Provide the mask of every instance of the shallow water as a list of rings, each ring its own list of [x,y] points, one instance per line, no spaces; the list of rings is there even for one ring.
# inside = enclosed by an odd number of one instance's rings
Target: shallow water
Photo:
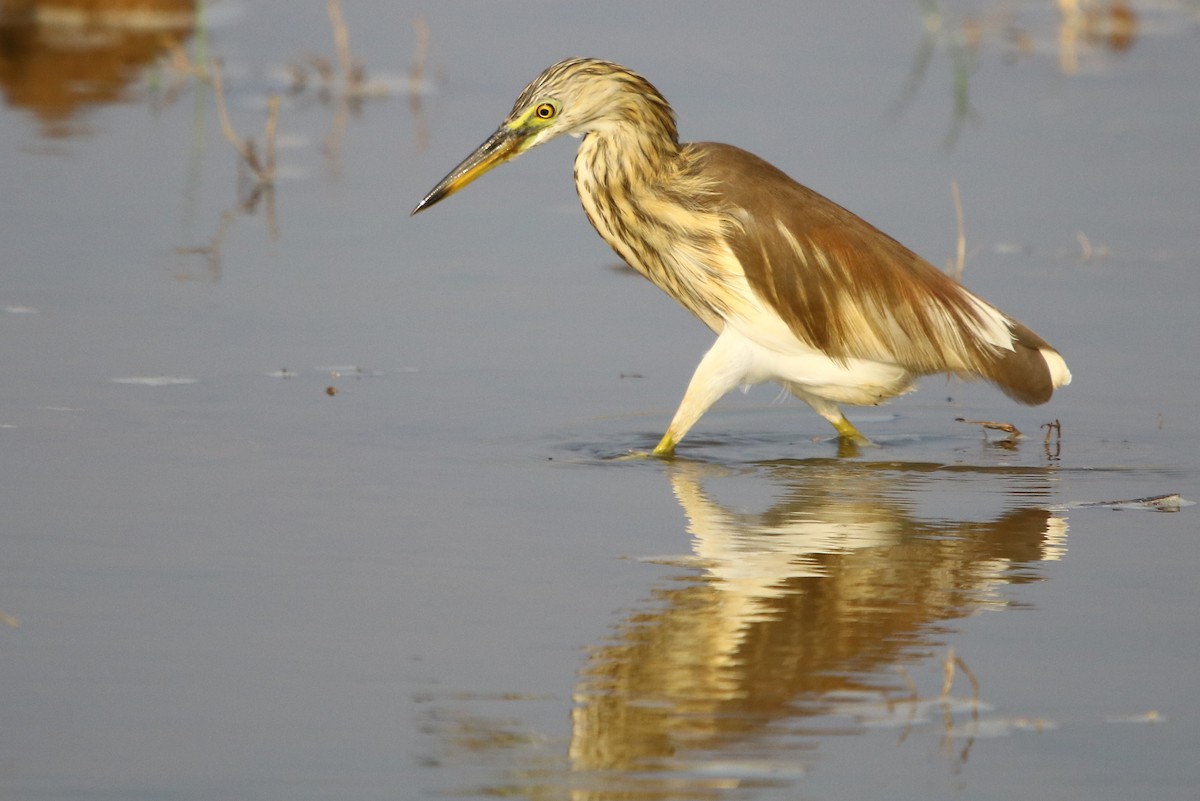
[[[207,86],[167,68],[161,34],[122,49],[111,31],[6,26],[0,73],[0,171],[7,200],[0,221],[0,430],[5,556],[0,562],[0,795],[13,799],[751,798],[1194,799],[1200,782],[1200,640],[1197,533],[1200,300],[1198,13],[1194,3],[1136,3],[1132,43],[1064,24],[1055,4],[946,4],[935,28],[915,3],[719,6],[683,13],[660,6],[358,2],[344,6],[353,51],[382,94],[353,101],[317,85],[289,89],[288,66],[335,54],[323,3],[210,3],[204,32],[176,31],[188,50],[221,57],[233,126],[262,143],[267,94],[281,92],[277,188],[251,205]],[[1044,335],[1065,354],[1076,380],[1043,408],[1018,407],[989,387],[926,378],[919,393],[849,416],[880,446],[841,454],[824,421],[767,387],[732,395],[702,419],[672,462],[618,458],[656,443],[710,334],[615,259],[584,221],[570,182],[571,144],[554,142],[413,220],[411,205],[491,131],[522,86],[548,63],[574,53],[609,57],[645,73],[675,103],[684,136],[745,145],[941,264],[955,255],[954,180],[961,189],[967,251],[964,282]],[[408,94],[419,17],[430,29],[420,91]],[[1008,421],[1026,433],[1016,442],[954,419]],[[1136,502],[1177,492],[1180,504]],[[39,65],[52,89],[34,93]]]

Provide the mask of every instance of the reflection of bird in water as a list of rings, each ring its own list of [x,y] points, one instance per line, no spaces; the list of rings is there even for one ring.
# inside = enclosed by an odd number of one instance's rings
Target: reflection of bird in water
[[[899,578],[908,571],[928,568],[927,559],[912,563],[898,557],[914,547],[923,554],[926,543],[921,537],[936,537],[938,554],[961,556],[961,548],[970,548],[970,576],[954,572],[954,592],[971,593],[973,604],[988,604],[991,591],[1013,562],[1034,562],[1057,558],[1056,544],[1066,524],[1043,509],[1019,509],[985,525],[963,521],[921,522],[912,518],[913,483],[931,472],[949,472],[937,465],[907,465],[899,472],[864,463],[814,462],[773,464],[773,475],[784,483],[783,496],[764,513],[733,511],[711,498],[703,483],[721,468],[694,462],[674,463],[668,472],[674,493],[686,513],[696,558],[722,596],[722,617],[737,641],[752,622],[773,617],[772,600],[794,593],[797,580],[827,578],[831,569],[878,561],[852,594],[844,581],[836,597],[852,605],[871,605],[892,590],[911,593],[910,577]],[[993,527],[1001,534],[1021,533],[1022,537],[1005,541],[1009,555],[980,559],[974,534]],[[885,582],[884,574],[897,577]]]
[[[717,468],[698,463],[674,464],[669,471],[673,492],[687,514],[695,557],[720,595],[720,613],[713,622],[720,622],[730,640],[721,650],[732,653],[752,623],[774,619],[770,601],[790,592],[785,585],[790,579],[825,576],[824,556],[866,549],[886,549],[904,535],[905,527],[895,505],[877,497],[880,488],[871,473],[856,475],[852,503],[832,489],[806,482],[804,489],[816,490],[812,496],[786,499],[763,514],[734,512],[711,499],[701,482]]]
[[[1021,403],[1041,404],[1072,378],[1062,357],[1037,334],[981,299],[860,218],[796,182],[766,162],[738,148],[714,143],[679,143],[673,110],[656,88],[638,74],[611,62],[577,58],[554,64],[528,85],[496,132],[427,194],[412,213],[437,203],[497,165],[562,134],[584,136],[575,161],[575,184],[590,222],[623,259],[712,328],[719,337],[698,366],[671,424],[653,452],[667,456],[707,409],[734,386],[776,381],[832,423],[843,441],[867,441],[842,414],[838,404],[874,405],[911,390],[915,377],[942,372],[984,378]]]
[[[1042,508],[1015,508],[982,522],[917,518],[913,498],[926,474],[937,472],[939,484],[971,470],[931,465],[886,466],[835,461],[768,465],[748,478],[765,480],[778,496],[766,511],[735,510],[716,501],[706,488],[718,467],[676,460],[668,471],[672,487],[688,518],[695,556],[682,561],[703,571],[689,583],[673,582],[655,595],[658,603],[630,614],[612,641],[592,650],[577,687],[571,753],[573,771],[615,771],[667,761],[682,765],[707,753],[743,752],[769,740],[773,721],[826,715],[836,693],[879,693],[895,688],[896,678],[887,668],[912,662],[941,644],[943,622],[1009,603],[998,591],[1007,585],[1036,580],[1038,561],[1058,558],[1067,523]],[[1022,498],[1045,492],[1045,473],[1028,470],[1007,476]]]
[[[1007,604],[1003,587],[1041,580],[1039,561],[1059,558],[1067,522],[1042,508],[1013,508],[966,522],[928,513],[927,480],[942,493],[958,479],[1007,489],[1004,504],[1051,496],[1052,473],[1035,469],[848,462],[834,459],[768,463],[737,471],[676,459],[666,472],[688,519],[695,555],[677,560],[695,571],[665,578],[650,600],[626,612],[611,634],[590,648],[574,689],[570,741],[564,755],[553,737],[527,731],[509,708],[498,718],[491,698],[480,699],[481,714],[463,714],[459,705],[430,709],[429,729],[446,741],[448,756],[465,755],[473,768],[495,766],[499,777],[476,792],[491,797],[617,799],[725,798],[730,791],[789,786],[803,773],[825,738],[863,732],[860,722],[917,727],[934,704],[945,726],[951,723],[953,697],[921,700],[894,670],[922,661],[945,642],[949,621]],[[766,489],[773,498],[764,504],[747,503]],[[977,709],[978,695],[959,708]],[[555,698],[522,700],[555,705]],[[720,502],[732,490],[737,503]]]

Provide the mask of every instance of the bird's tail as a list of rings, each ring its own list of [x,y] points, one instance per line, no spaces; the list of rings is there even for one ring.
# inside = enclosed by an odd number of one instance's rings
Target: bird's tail
[[[982,372],[983,377],[994,384],[1013,400],[1030,405],[1037,405],[1047,402],[1051,397],[1054,390],[1070,383],[1072,377],[1065,361],[1057,351],[1029,328],[1016,321],[1009,321],[1013,338],[1012,351],[1002,351]]]

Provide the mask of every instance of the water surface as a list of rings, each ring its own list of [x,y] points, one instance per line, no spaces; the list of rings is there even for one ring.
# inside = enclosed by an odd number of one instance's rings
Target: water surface
[[[155,29],[6,20],[0,68],[0,169],[6,198],[0,222],[0,483],[3,489],[0,782],[4,798],[262,799],[483,797],[657,799],[927,798],[1195,799],[1200,642],[1196,508],[1113,503],[1169,494],[1200,498],[1198,229],[1200,21],[1193,3],[1135,3],[1085,18],[1063,19],[1055,4],[950,3],[924,18],[921,3],[718,6],[357,2],[343,7],[352,49],[373,91],[351,98],[340,79],[323,89],[313,53],[337,64],[324,4],[212,3],[200,23],[172,16]],[[729,397],[698,423],[674,462],[614,458],[655,444],[711,335],[615,258],[587,225],[570,184],[571,143],[552,143],[414,220],[407,210],[495,127],[522,86],[547,64],[574,53],[608,57],[645,73],[676,105],[684,137],[734,142],[755,151],[942,265],[955,256],[954,181],[962,193],[968,286],[1034,327],[1064,352],[1076,379],[1046,407],[1020,408],[989,387],[926,378],[917,394],[849,416],[881,447],[841,454],[824,421],[767,387]],[[268,95],[281,95],[275,191],[257,194],[221,131],[210,85],[169,67],[176,43],[192,58],[219,56],[233,127],[262,147]],[[1027,435],[1016,442],[958,419],[1008,421]]]

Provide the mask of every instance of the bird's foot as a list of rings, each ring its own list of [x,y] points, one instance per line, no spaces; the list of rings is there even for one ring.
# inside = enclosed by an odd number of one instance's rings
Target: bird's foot
[[[657,458],[653,452],[641,450],[632,450],[625,453],[611,458],[611,461],[636,461],[647,460]]]
[[[845,444],[866,447],[879,447],[879,444],[867,437],[860,434],[853,436],[838,435],[837,439],[840,444]]]
[[[838,434],[837,438],[838,452],[839,457],[853,457],[859,455],[860,448],[867,448],[878,447],[875,443],[863,434],[851,423],[845,417],[839,415],[826,417],[834,426]]]
[[[859,446],[872,446],[876,445],[843,416],[839,415],[836,417],[827,417],[837,431],[839,442],[853,444]]]
[[[870,448],[879,447],[876,443],[865,437],[860,435],[855,437],[840,436],[836,438],[838,458],[849,458],[860,456],[860,448]]]
[[[675,440],[667,433],[651,451],[639,450],[632,450],[620,456],[615,457],[614,461],[624,461],[658,459],[664,459],[669,460],[675,458]]]
[[[676,441],[675,437],[668,431],[662,438],[653,450],[650,455],[654,457],[670,459],[674,457],[675,453]]]

